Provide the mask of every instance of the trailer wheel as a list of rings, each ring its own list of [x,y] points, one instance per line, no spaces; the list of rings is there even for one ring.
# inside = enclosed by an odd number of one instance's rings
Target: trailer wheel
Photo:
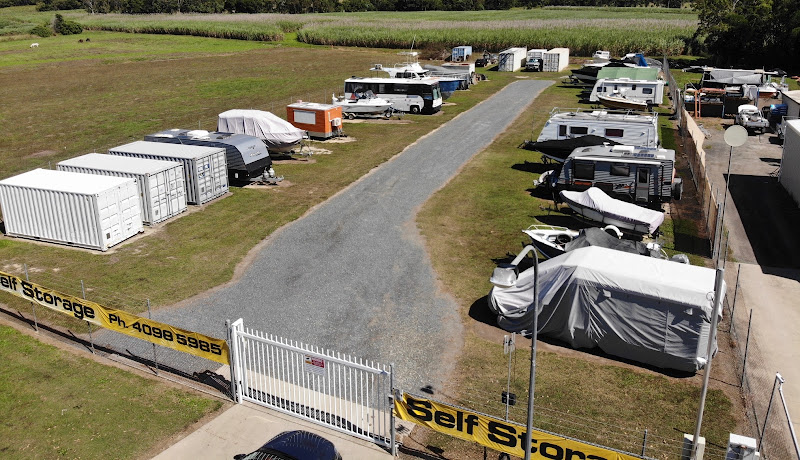
[[[673,199],[678,200],[680,200],[682,196],[683,188],[683,183],[682,179],[675,179],[675,180],[672,185],[672,195]]]
[[[413,114],[419,114],[420,112],[420,107],[415,105],[410,107],[410,112]]]
[[[346,114],[346,115],[348,119],[353,120],[355,118],[355,114],[351,112],[349,113]]]
[[[388,110],[384,112],[384,118],[389,119],[392,117],[392,111],[393,110],[389,109]]]

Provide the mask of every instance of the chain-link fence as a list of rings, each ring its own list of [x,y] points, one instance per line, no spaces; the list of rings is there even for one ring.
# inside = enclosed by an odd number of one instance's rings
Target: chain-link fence
[[[781,389],[783,380],[765,358],[771,354],[754,336],[752,325],[759,320],[758,315],[745,302],[740,290],[739,274],[741,270],[741,265],[733,266],[729,268],[736,267],[736,281],[730,289],[724,305],[726,321],[719,326],[722,331],[728,330],[734,355],[735,369],[749,425],[750,431],[758,441],[758,449],[763,460],[793,459],[800,460],[796,439],[791,423],[787,405]]]

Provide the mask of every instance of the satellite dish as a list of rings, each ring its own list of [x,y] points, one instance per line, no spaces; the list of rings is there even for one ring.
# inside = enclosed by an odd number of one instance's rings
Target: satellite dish
[[[748,138],[748,134],[747,129],[740,125],[733,125],[726,129],[724,135],[724,139],[727,145],[734,147],[738,147],[744,144]]]

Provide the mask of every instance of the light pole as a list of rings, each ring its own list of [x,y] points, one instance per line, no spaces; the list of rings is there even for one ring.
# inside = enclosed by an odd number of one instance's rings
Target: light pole
[[[692,449],[690,459],[695,459],[699,439],[711,370],[713,347],[716,341],[716,332],[719,313],[722,308],[722,292],[724,276],[724,270],[721,263],[721,237],[715,243],[717,254],[717,264],[714,295],[714,303],[712,308],[709,339],[707,349],[705,370],[700,402],[694,435],[692,442]],[[727,196],[729,192],[730,174],[733,147],[738,147],[744,144],[749,136],[746,129],[739,125],[733,125],[727,129],[724,135],[725,142],[730,146],[726,182],[725,196],[723,201],[722,212],[719,225],[724,228],[724,218]]]

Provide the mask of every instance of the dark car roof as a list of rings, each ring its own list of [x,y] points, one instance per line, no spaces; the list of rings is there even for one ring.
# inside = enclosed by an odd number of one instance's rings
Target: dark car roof
[[[340,455],[333,444],[326,439],[314,433],[300,430],[294,430],[281,433],[269,441],[258,450],[264,452],[278,452],[286,454],[299,460],[337,460],[341,459]]]

